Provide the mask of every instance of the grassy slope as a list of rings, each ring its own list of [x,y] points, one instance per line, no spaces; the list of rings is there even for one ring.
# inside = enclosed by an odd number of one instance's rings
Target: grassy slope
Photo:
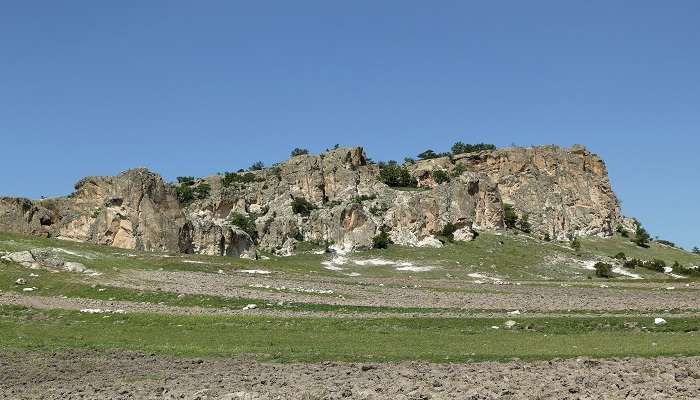
[[[700,320],[691,318],[669,319],[668,325],[657,327],[648,319],[610,317],[602,318],[530,319],[518,318],[519,328],[513,330],[495,329],[491,326],[502,326],[504,319],[427,319],[395,318],[367,319],[298,319],[259,317],[164,316],[151,314],[91,315],[65,311],[41,311],[17,307],[0,306],[0,346],[10,348],[54,349],[67,348],[113,348],[167,353],[192,356],[223,356],[241,354],[252,354],[261,359],[281,361],[309,361],[332,360],[360,361],[425,360],[438,362],[474,359],[543,358],[584,356],[601,357],[621,356],[700,355]],[[636,323],[638,328],[625,327],[624,323]]]
[[[586,259],[611,256],[622,251],[630,257],[645,259],[661,258],[670,265],[676,260],[685,265],[700,265],[700,256],[681,250],[652,243],[649,249],[637,247],[626,239],[618,236],[609,239],[589,238],[582,239],[582,251],[579,255],[562,243],[541,241],[524,235],[483,233],[474,242],[462,243],[448,243],[441,249],[392,246],[385,250],[375,250],[353,253],[352,259],[379,258],[400,261],[409,261],[417,265],[438,267],[433,271],[416,273],[397,271],[390,266],[377,266],[367,267],[344,265],[345,272],[357,272],[370,277],[407,277],[411,275],[422,278],[443,278],[448,274],[457,279],[474,280],[467,275],[473,273],[483,273],[514,280],[541,280],[545,277],[555,280],[572,280],[583,279],[592,272],[581,269],[577,262]],[[294,274],[313,274],[323,276],[339,276],[338,272],[323,269],[321,262],[330,259],[330,255],[303,253],[290,257],[273,257],[268,260],[250,260],[213,256],[152,253],[120,249],[86,243],[80,243],[5,233],[0,233],[0,250],[13,251],[42,247],[58,247],[77,252],[90,258],[63,255],[68,259],[81,262],[93,269],[108,274],[121,269],[129,269],[215,272],[220,269],[227,272],[243,269],[264,269]],[[670,277],[649,271],[640,271],[647,278],[667,279]]]

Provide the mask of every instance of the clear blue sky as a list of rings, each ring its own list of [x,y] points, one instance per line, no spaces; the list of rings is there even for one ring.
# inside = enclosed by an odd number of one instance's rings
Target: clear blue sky
[[[614,188],[621,199],[625,214],[638,217],[655,234],[687,246],[700,245],[699,173],[700,117],[700,1],[671,1],[350,1],[33,1],[4,2],[0,16],[0,194],[36,197],[70,193],[77,178],[93,174],[114,174],[133,166],[147,166],[170,180],[179,175],[201,175],[246,167],[258,159],[268,163],[286,158],[292,147],[301,146],[316,152],[334,144],[362,144],[373,159],[402,159],[428,148],[445,151],[457,140],[511,145],[583,143],[606,159]]]

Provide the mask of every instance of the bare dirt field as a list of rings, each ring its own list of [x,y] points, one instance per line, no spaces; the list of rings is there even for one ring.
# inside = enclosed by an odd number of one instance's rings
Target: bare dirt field
[[[700,358],[632,358],[603,360],[581,359],[541,361],[479,362],[463,364],[433,364],[421,362],[407,362],[376,364],[356,363],[270,364],[243,358],[217,358],[213,359],[179,358],[123,351],[98,352],[74,351],[45,352],[0,351],[0,397],[16,399],[275,399],[695,399],[700,398]]]

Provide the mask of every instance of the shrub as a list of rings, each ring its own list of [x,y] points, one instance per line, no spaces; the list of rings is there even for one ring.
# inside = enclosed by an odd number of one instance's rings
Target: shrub
[[[227,188],[235,183],[242,183],[242,184],[254,182],[256,179],[255,174],[250,172],[243,174],[226,172],[222,179],[222,185]]]
[[[190,185],[194,184],[195,178],[191,176],[181,176],[176,178],[178,183],[182,185]]]
[[[352,198],[352,202],[354,203],[361,204],[362,202],[376,199],[376,195],[359,195],[361,196],[356,196]]]
[[[409,157],[405,157],[404,159],[404,163],[407,164],[415,164],[415,160],[414,159]]]
[[[640,267],[642,266],[642,262],[639,260],[634,258],[629,260],[624,261],[623,266],[625,268],[631,269],[635,269],[636,267]]]
[[[635,237],[631,241],[641,247],[647,248],[650,240],[650,236],[646,230],[640,223],[637,223],[637,228],[635,233]]]
[[[211,188],[209,184],[207,183],[202,183],[193,188],[193,194],[196,199],[203,199],[209,196]]]
[[[692,252],[693,254],[697,254],[700,255],[700,247],[699,249],[696,245],[696,247],[693,247]]]
[[[416,187],[417,183],[416,179],[412,177],[407,168],[400,166],[394,161],[390,161],[389,163],[379,163],[380,171],[378,179],[382,182],[391,187]]]
[[[380,233],[376,235],[373,239],[373,245],[372,247],[376,249],[386,249],[392,242],[386,230],[387,229],[383,227],[380,229]]]
[[[624,252],[617,252],[619,253],[615,254],[613,258],[620,260],[626,260],[626,256]]]
[[[462,164],[457,164],[450,173],[451,177],[457,177],[467,170],[465,166]]]
[[[482,151],[489,151],[496,150],[496,146],[492,144],[479,143],[477,144],[466,144],[458,140],[451,148],[452,154],[458,154],[475,152]]]
[[[439,157],[440,156],[431,149],[429,149],[419,154],[418,155],[417,157],[422,160],[431,159]]]
[[[291,153],[291,157],[295,157],[296,156],[309,154],[309,153],[308,149],[300,148],[294,148]]]
[[[571,247],[578,253],[581,249],[581,245],[580,240],[576,237],[574,237],[571,241]]]
[[[264,169],[264,164],[262,161],[258,161],[254,163],[249,167],[250,172],[251,171],[260,170]]]
[[[529,214],[525,213],[520,219],[518,223],[519,229],[524,232],[527,233],[531,233],[531,225],[529,222]]]
[[[659,240],[656,240],[657,243],[665,245],[671,247],[676,247],[675,243],[672,242],[667,240],[657,239]]]
[[[258,234],[257,229],[255,223],[255,215],[251,214],[250,217],[240,213],[234,213],[229,216],[228,221],[230,224],[235,226],[247,233],[256,244],[258,239]]]
[[[612,278],[613,276],[612,270],[612,266],[609,264],[601,262],[597,262],[594,266],[596,271],[596,276],[604,278]]]
[[[544,237],[544,241],[549,242],[551,241],[551,237],[550,237],[549,233],[545,233]]]
[[[616,232],[620,234],[621,236],[626,238],[629,237],[627,230],[621,225],[618,225],[616,229]]]
[[[664,272],[666,265],[665,261],[657,259],[653,259],[655,260],[644,262],[643,261],[642,266],[648,269],[650,269],[659,272]]]
[[[298,197],[293,199],[292,204],[292,209],[295,214],[299,214],[305,216],[309,216],[311,212],[316,208],[316,206],[304,198]]]
[[[195,196],[194,195],[194,191],[192,187],[186,184],[182,184],[176,187],[176,193],[178,200],[181,204],[186,205],[190,203],[194,200]]]
[[[450,178],[447,172],[446,172],[442,170],[437,170],[432,172],[432,176],[436,183],[441,184],[447,182],[449,182]]]
[[[511,229],[516,227],[517,221],[518,221],[518,217],[514,210],[512,205],[508,204],[504,204],[503,206],[504,216],[504,222],[507,228]]]
[[[439,235],[444,237],[450,240],[450,241],[454,240],[454,233],[457,229],[457,226],[451,223],[447,223],[442,229],[439,233]]]

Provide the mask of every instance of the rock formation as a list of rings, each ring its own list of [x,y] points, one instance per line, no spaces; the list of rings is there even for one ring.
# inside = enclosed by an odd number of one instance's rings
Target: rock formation
[[[225,182],[221,174],[197,179],[192,185],[208,185],[207,194],[184,205],[179,202],[173,185],[166,184],[160,176],[144,169],[132,169],[113,177],[87,177],[76,184],[74,193],[67,197],[37,201],[13,198],[0,198],[0,229],[10,231],[104,244],[123,248],[231,256],[255,257],[256,249],[283,254],[290,254],[298,242],[307,241],[330,244],[346,249],[368,247],[380,230],[385,229],[396,244],[440,246],[435,237],[447,226],[452,226],[455,240],[472,240],[476,231],[503,228],[503,204],[512,204],[519,216],[528,215],[533,234],[561,240],[580,235],[610,235],[615,227],[623,221],[602,160],[581,146],[564,149],[553,145],[529,148],[508,148],[419,161],[406,166],[420,187],[412,190],[391,188],[378,180],[380,166],[367,161],[362,147],[339,148],[317,155],[299,155],[266,169],[238,174]],[[300,198],[309,203],[305,212],[295,212],[294,205]],[[249,226],[235,226],[231,216],[251,222]],[[443,179],[437,179],[437,171],[444,171]]]

